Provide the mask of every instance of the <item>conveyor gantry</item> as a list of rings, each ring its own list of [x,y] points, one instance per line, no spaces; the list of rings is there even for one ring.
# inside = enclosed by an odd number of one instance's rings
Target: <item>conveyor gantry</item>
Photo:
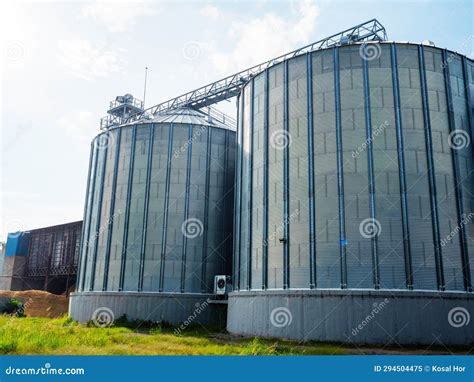
[[[129,123],[151,115],[168,111],[182,107],[191,107],[197,109],[203,108],[233,97],[239,93],[244,84],[248,82],[252,77],[273,65],[295,56],[318,50],[335,46],[347,45],[359,42],[382,41],[386,41],[387,37],[385,29],[383,25],[375,19],[371,20],[337,33],[308,45],[237,73],[179,96],[140,111],[126,118],[122,123]],[[111,126],[101,126],[107,128]],[[112,124],[116,125],[116,121]]]

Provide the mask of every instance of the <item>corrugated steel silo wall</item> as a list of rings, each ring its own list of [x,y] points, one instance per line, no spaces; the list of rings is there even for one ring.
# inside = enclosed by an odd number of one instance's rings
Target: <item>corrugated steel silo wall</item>
[[[208,126],[162,123],[126,126],[110,130],[97,136],[92,145],[84,221],[84,233],[81,248],[81,262],[78,283],[78,291],[136,291],[192,293],[212,292],[214,275],[231,273],[234,156],[235,148],[235,132]]]
[[[334,48],[306,54],[275,65],[252,79],[244,88],[239,98],[238,147],[236,173],[234,256],[234,289],[375,288],[390,289],[469,290],[474,269],[474,236],[472,114],[468,83],[473,84],[473,61],[438,48],[408,44],[385,43]]]

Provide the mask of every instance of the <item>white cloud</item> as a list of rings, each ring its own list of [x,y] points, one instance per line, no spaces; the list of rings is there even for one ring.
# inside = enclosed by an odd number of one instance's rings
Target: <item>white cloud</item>
[[[63,41],[63,40],[58,42],[58,59],[72,75],[87,80],[92,80],[100,77],[104,78],[113,73],[124,73],[123,69],[124,63],[120,56],[125,51],[122,49],[118,49],[109,44],[98,42],[94,43],[84,40]]]
[[[303,1],[296,5],[296,12],[291,18],[278,16],[271,12],[247,22],[235,22],[231,24],[230,35],[235,41],[233,50],[225,54],[216,51],[210,52],[210,60],[221,74],[228,74],[251,66],[280,55],[311,42],[310,38],[315,26],[315,22],[319,14],[319,9],[313,2]]]
[[[123,32],[131,30],[135,26],[137,19],[143,16],[150,16],[158,13],[158,9],[150,2],[132,1],[126,2],[104,1],[96,1],[87,4],[82,8],[81,13],[82,16],[94,19],[103,25],[112,32]]]
[[[220,16],[221,15],[220,12],[217,7],[214,6],[210,4],[208,4],[201,8],[200,13],[203,16],[209,18],[213,20],[217,20]]]

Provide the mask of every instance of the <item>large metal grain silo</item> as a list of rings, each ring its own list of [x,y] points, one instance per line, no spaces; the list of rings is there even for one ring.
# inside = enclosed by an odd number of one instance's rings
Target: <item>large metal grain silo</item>
[[[80,321],[87,321],[105,315],[116,317],[126,314],[127,318],[181,323],[193,316],[193,322],[215,321],[219,315],[206,299],[212,298],[214,275],[228,275],[231,269],[233,192],[235,133],[225,125],[196,110],[184,108],[157,115],[152,119],[110,128],[93,139],[84,221],[84,231],[81,249],[81,260],[76,292],[72,296],[70,309],[72,317]]]
[[[474,341],[471,316],[474,312],[472,281],[474,276],[473,119],[474,64],[472,60],[450,51],[437,48],[430,42],[420,45],[401,43],[372,43],[338,46],[297,56],[270,67],[247,83],[239,97],[238,147],[236,173],[233,291],[229,297],[228,330],[233,333],[297,339],[365,343],[419,343],[468,344]]]

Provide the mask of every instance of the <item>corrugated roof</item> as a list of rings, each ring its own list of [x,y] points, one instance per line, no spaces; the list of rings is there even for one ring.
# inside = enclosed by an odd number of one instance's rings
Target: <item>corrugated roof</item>
[[[180,108],[169,111],[155,115],[152,119],[143,122],[148,123],[175,123],[188,124],[208,126],[213,126],[228,129],[230,127],[213,118],[197,110],[189,108]]]

